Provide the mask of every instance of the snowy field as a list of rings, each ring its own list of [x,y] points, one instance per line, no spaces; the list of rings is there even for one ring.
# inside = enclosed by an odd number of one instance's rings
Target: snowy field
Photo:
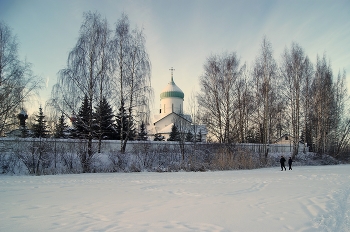
[[[81,174],[75,175],[35,176],[0,176],[0,231],[194,231],[327,231],[350,231],[350,165],[339,165],[335,166],[295,166],[292,171],[282,171],[278,168],[270,168],[255,170],[207,172],[147,173]]]

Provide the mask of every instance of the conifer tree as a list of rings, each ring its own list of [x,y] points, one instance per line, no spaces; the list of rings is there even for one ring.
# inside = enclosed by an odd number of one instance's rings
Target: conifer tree
[[[134,125],[133,118],[129,116],[126,112],[124,105],[124,103],[122,100],[121,105],[121,106],[117,115],[116,116],[116,123],[117,139],[119,140],[122,138],[124,141],[128,136],[128,140],[133,140],[135,136],[135,130]]]
[[[94,129],[96,133],[99,140],[106,139],[116,139],[117,136],[115,126],[116,128],[113,111],[110,105],[106,99],[107,98],[103,97],[101,102],[95,107],[94,120]]]
[[[142,121],[141,125],[140,126],[140,132],[138,134],[138,140],[142,141],[146,141],[148,137],[147,136],[146,127],[144,122]]]
[[[169,136],[168,141],[180,141],[180,134],[176,125],[174,123],[171,129],[171,132]]]
[[[186,135],[185,141],[188,142],[193,142],[193,137],[194,137],[190,130],[189,129]]]
[[[58,123],[55,128],[55,133],[54,137],[57,138],[65,138],[67,137],[65,133],[67,132],[68,128],[68,126],[65,121],[65,117],[64,114],[62,114],[59,119]]]
[[[49,131],[47,129],[47,121],[44,119],[45,117],[42,110],[42,108],[40,105],[39,110],[39,114],[34,116],[36,116],[37,117],[33,120],[37,123],[34,123],[32,129],[34,134],[33,136],[37,138],[44,138],[48,137],[48,133]]]
[[[73,137],[80,138],[87,138],[89,133],[88,121],[89,119],[89,114],[91,111],[89,102],[87,96],[85,96],[82,104],[79,110],[79,112],[75,119],[74,124],[73,122],[74,130]]]

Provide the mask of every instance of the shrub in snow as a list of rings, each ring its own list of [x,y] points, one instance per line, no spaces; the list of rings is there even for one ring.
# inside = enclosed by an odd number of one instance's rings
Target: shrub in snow
[[[113,172],[126,172],[128,171],[129,157],[124,153],[125,154],[118,152],[112,152],[108,154],[108,157],[111,163],[110,166],[111,168],[109,169]]]
[[[17,170],[21,170],[21,166],[22,164],[17,157],[16,157],[9,152],[5,152],[1,151],[0,154],[0,173],[3,174],[16,174],[20,172]]]
[[[136,157],[137,161],[132,165],[134,165],[134,169],[138,171],[145,170],[151,171],[155,164],[157,158],[157,154],[153,151],[151,142],[139,142],[141,143],[136,143],[132,144],[132,152]]]
[[[51,147],[47,144],[45,139],[40,138],[36,139],[26,140],[26,142],[18,143],[18,145],[13,151],[15,155],[19,160],[23,162],[29,174],[36,175],[47,174],[46,170],[50,167],[53,159],[51,158],[52,151]]]

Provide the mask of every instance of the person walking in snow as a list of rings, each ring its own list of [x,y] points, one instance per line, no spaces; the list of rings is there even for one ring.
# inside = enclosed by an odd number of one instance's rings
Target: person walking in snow
[[[289,169],[290,170],[292,170],[292,165],[293,161],[291,157],[290,156],[288,161]]]
[[[286,168],[285,166],[286,158],[285,160],[284,156],[281,156],[280,162],[281,166],[281,171],[283,171],[283,167],[286,172]]]

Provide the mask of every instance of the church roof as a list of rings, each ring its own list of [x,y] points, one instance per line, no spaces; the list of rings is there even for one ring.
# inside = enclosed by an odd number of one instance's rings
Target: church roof
[[[168,84],[162,91],[160,95],[161,100],[162,99],[166,98],[173,97],[184,99],[184,94],[182,90],[177,86],[173,80],[173,75],[172,73],[171,80]],[[172,71],[175,69],[171,69]]]
[[[158,119],[158,120],[154,122],[154,125],[161,121],[167,117],[174,116],[176,116],[183,119],[184,120],[185,120],[189,123],[193,122],[192,121],[192,119],[190,115],[181,114],[181,115],[174,112],[170,113],[163,117]]]

